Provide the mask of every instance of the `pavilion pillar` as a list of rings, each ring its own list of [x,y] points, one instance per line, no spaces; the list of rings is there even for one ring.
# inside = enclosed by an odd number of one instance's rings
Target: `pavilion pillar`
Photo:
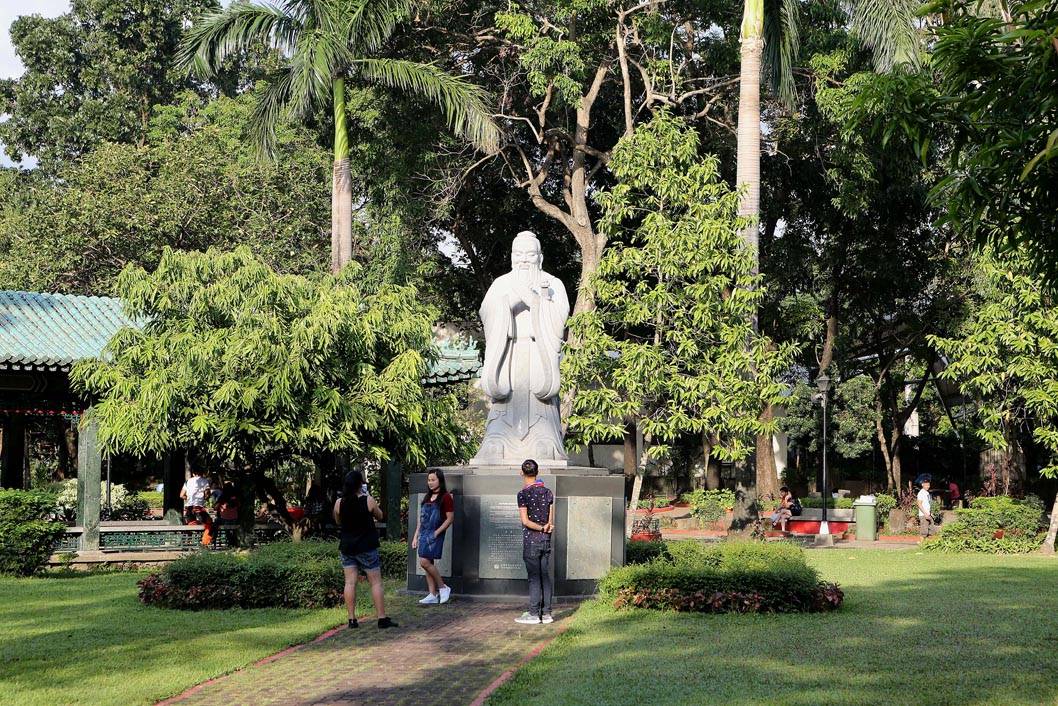
[[[25,420],[20,417],[11,417],[4,423],[2,431],[2,447],[0,447],[0,487],[10,489],[22,489],[24,485],[26,456],[26,433]]]
[[[392,540],[400,540],[402,531],[400,513],[402,467],[399,461],[392,459],[386,462],[385,471],[385,515],[387,531],[387,537]]]
[[[186,456],[182,450],[175,450],[166,454],[163,460],[163,509],[164,515],[163,520],[170,525],[182,525],[183,502],[179,495],[186,479]]]
[[[81,551],[97,551],[99,547],[99,533],[101,502],[101,474],[102,458],[98,441],[98,424],[89,417],[83,416],[78,436],[77,515],[77,524],[82,528]]]

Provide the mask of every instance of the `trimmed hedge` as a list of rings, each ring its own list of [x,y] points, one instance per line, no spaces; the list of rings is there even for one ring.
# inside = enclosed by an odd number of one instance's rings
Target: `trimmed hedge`
[[[1042,502],[1033,496],[1020,500],[1004,496],[975,498],[970,504],[970,508],[956,510],[957,518],[955,522],[943,526],[938,536],[924,543],[923,548],[931,551],[954,552],[962,551],[988,553],[1027,553],[1037,550],[1042,544],[1044,536],[1041,530],[1044,519],[1044,508]]]
[[[661,540],[653,541],[633,541],[631,540],[626,542],[626,549],[625,558],[626,564],[640,564],[649,562],[667,553],[667,543]]]
[[[248,553],[201,551],[175,561],[139,582],[139,598],[145,604],[177,609],[211,609],[275,607],[308,608],[328,607],[341,604],[344,576],[334,541],[305,541],[300,543],[280,542],[264,545]],[[404,577],[406,571],[407,547],[406,543],[384,541],[380,548],[383,575],[392,578]]]
[[[599,593],[618,607],[637,607],[667,610],[709,612],[815,612],[837,609],[843,601],[843,594],[837,585],[820,581],[818,574],[806,563],[802,548],[789,543],[727,542],[708,544],[691,541],[651,543],[651,549],[639,548],[643,557],[652,552],[654,557],[645,562],[612,569],[599,583]]]
[[[55,543],[65,531],[65,524],[53,519],[56,502],[55,494],[37,490],[0,490],[0,574],[32,575],[45,566]]]

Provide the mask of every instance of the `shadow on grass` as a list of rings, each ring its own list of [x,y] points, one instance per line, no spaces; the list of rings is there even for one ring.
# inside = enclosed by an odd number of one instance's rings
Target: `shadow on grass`
[[[1053,703],[1058,696],[1058,669],[1054,644],[1058,629],[1058,563],[1009,560],[992,566],[964,557],[964,567],[923,569],[912,562],[933,563],[920,555],[894,562],[897,574],[867,585],[847,586],[846,606],[838,613],[818,615],[695,615],[615,610],[599,602],[585,607],[572,628],[492,699],[489,704],[524,704],[543,693],[554,704],[703,704],[707,703],[816,704],[1020,704]],[[914,569],[912,581],[899,576],[900,567]]]
[[[136,599],[136,582],[143,574],[98,574],[72,580],[0,579],[0,623],[4,628],[4,639],[0,641],[0,682],[15,703],[141,703],[182,690],[201,680],[236,669],[287,646],[305,641],[343,620],[339,609],[315,610],[265,609],[188,612],[142,606]]]

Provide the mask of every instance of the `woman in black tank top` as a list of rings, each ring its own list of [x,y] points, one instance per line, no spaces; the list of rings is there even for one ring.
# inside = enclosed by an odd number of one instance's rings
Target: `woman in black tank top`
[[[380,540],[374,522],[383,518],[382,512],[376,502],[366,491],[362,474],[356,470],[348,472],[344,480],[342,497],[337,500],[334,509],[334,517],[340,528],[339,550],[345,576],[344,597],[349,617],[348,624],[350,628],[358,627],[356,612],[356,585],[359,572],[363,571],[369,580],[380,629],[398,626],[386,615],[383,598],[383,587],[378,549]]]

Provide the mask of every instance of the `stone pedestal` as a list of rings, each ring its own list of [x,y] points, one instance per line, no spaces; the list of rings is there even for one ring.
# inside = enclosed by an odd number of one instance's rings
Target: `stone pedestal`
[[[446,533],[443,557],[437,565],[455,594],[478,596],[528,596],[525,565],[522,560],[522,532],[516,494],[524,486],[518,469],[507,466],[482,467],[461,466],[443,468],[448,488],[455,500],[454,526]],[[611,566],[623,564],[625,515],[623,475],[609,475],[606,469],[571,467],[541,468],[539,478],[555,495],[555,532],[553,536],[552,567],[555,597],[585,596],[595,593],[597,581]],[[410,478],[409,539],[417,526],[420,502],[426,490],[426,474],[415,474]],[[409,542],[407,588],[411,591],[425,591],[427,581]]]

